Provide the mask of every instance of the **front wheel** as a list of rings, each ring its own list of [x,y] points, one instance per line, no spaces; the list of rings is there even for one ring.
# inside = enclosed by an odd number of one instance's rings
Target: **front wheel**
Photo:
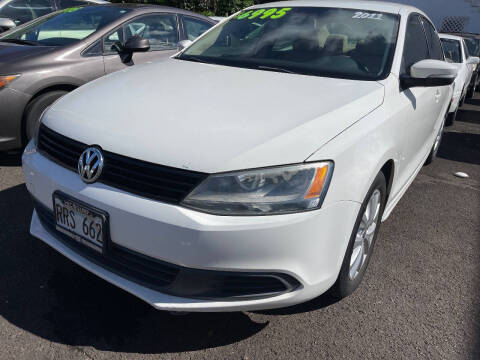
[[[343,298],[353,293],[359,285],[363,278],[372,255],[376,239],[378,234],[386,200],[386,180],[384,175],[381,171],[375,179],[368,192],[361,206],[347,249],[338,278],[332,289],[332,294],[338,298]]]
[[[472,85],[468,90],[466,95],[467,99],[472,99],[474,95],[475,91],[476,85],[478,78],[478,73],[472,81]]]
[[[58,99],[69,92],[62,90],[54,90],[56,91],[51,91],[44,94],[40,95],[31,101],[27,106],[25,110],[24,135],[27,143],[33,136],[39,120],[44,110],[51,105]]]

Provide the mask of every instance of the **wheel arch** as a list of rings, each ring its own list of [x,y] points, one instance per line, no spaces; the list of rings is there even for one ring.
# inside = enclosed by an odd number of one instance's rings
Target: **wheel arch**
[[[386,199],[386,203],[388,202],[395,174],[395,163],[393,159],[390,159],[384,163],[380,170],[383,174],[385,176],[387,188]]]

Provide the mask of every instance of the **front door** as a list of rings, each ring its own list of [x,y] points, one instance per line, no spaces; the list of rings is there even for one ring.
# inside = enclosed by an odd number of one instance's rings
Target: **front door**
[[[401,111],[398,112],[402,118],[398,119],[406,129],[404,133],[405,138],[403,142],[404,146],[402,150],[402,159],[399,165],[398,183],[402,185],[406,183],[415,171],[421,164],[429,148],[432,144],[429,143],[433,133],[433,128],[439,113],[437,102],[438,98],[437,88],[433,87],[414,87],[407,89],[399,89],[398,101],[397,105]],[[403,53],[401,76],[409,76],[411,66],[419,61],[430,58],[430,54],[424,29],[419,16],[413,13],[408,19],[405,42]]]

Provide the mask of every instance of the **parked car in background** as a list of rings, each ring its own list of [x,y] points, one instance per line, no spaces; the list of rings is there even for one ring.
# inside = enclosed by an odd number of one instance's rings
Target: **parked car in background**
[[[108,4],[110,1],[100,0],[0,0],[0,32],[5,31],[47,14],[51,13],[55,11],[73,7],[82,6],[90,4]]]
[[[220,22],[226,19],[227,19],[227,17],[217,16],[211,16],[210,18],[216,21],[216,22]]]
[[[26,185],[35,202],[31,233],[83,267],[160,309],[172,311],[236,311],[283,307],[313,299],[329,289],[339,298],[351,294],[361,282],[370,260],[381,221],[386,220],[425,162],[433,162],[441,140],[445,116],[450,103],[457,67],[445,61],[437,33],[427,16],[415,7],[369,1],[310,0],[275,3],[253,6],[218,24],[175,57],[119,72],[87,84],[62,98],[44,113],[38,131],[23,153],[23,168]]]
[[[0,107],[1,111],[0,144],[0,151],[18,148],[25,144],[31,138],[33,129],[41,113],[57,99],[72,90],[98,77],[138,64],[149,62],[173,55],[178,52],[179,40],[193,39],[216,23],[207,17],[183,10],[158,6],[118,5],[113,4],[72,8],[51,14],[0,35]]]
[[[440,38],[442,43],[444,53],[447,60],[458,67],[458,74],[454,83],[454,91],[451,104],[446,122],[446,125],[452,125],[455,120],[459,107],[463,105],[467,94],[474,70],[480,59],[477,57],[470,56],[465,41],[461,36],[445,34],[440,34]]]
[[[460,35],[464,38],[470,56],[480,57],[480,34],[472,34],[464,33]],[[480,65],[478,64],[474,67],[474,71],[467,95],[468,98],[472,98],[475,92],[480,90],[479,83],[480,85]]]

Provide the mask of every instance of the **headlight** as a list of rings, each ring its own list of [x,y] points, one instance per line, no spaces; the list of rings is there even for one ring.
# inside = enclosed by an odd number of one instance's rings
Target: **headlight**
[[[0,75],[0,89],[4,87],[10,83],[11,82],[18,78],[21,75],[8,75],[4,76]]]
[[[321,207],[324,198],[333,172],[333,162],[327,161],[326,162],[267,168],[252,170],[219,174],[210,176],[196,188],[183,200],[182,205],[196,210],[219,215],[265,215],[280,214],[312,210]]]

